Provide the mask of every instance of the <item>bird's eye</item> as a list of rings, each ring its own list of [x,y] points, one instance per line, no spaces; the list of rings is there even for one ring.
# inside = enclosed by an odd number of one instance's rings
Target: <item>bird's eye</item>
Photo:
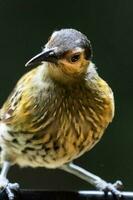
[[[71,63],[72,62],[73,63],[79,60],[80,59],[80,55],[78,54],[74,55],[70,58]]]

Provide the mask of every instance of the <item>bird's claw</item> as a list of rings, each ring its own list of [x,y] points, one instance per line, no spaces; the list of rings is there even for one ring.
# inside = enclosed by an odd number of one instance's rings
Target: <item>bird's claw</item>
[[[119,180],[117,180],[113,185],[116,189],[121,190],[123,190],[124,187],[122,182]]]
[[[14,200],[15,196],[14,192],[19,190],[19,184],[17,183],[8,183],[8,184],[5,189],[7,195],[9,199],[10,200]]]
[[[122,196],[122,194],[120,190],[122,190],[123,189],[123,185],[121,181],[116,181],[114,184],[108,183],[105,181],[101,180],[97,182],[96,187],[100,190],[104,191],[106,193],[111,192],[112,194],[112,195],[116,196],[117,199],[120,199]]]
[[[14,200],[15,196],[14,192],[19,190],[19,184],[17,183],[8,183],[5,188],[2,189],[5,190],[6,194],[7,195],[9,200]]]
[[[119,199],[120,197],[121,199],[122,193],[113,185],[115,184],[107,183],[106,187],[102,190],[106,193],[110,192]]]

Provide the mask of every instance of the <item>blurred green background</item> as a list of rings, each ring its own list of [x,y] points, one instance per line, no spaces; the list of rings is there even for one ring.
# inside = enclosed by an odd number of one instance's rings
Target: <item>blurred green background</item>
[[[69,27],[75,28],[86,34],[92,43],[94,54],[93,62],[97,65],[99,74],[108,82],[114,91],[116,104],[116,113],[113,122],[108,128],[102,140],[91,151],[87,153],[75,162],[85,168],[107,180],[112,182],[118,179],[123,181],[126,190],[133,190],[132,184],[133,174],[133,116],[133,53],[133,0],[99,0],[73,0],[61,1],[32,0],[28,1],[24,0],[0,0],[0,104],[1,106],[13,88],[19,78],[30,69],[23,67],[27,60],[40,51],[42,47],[53,30]],[[9,176],[10,180],[19,182],[22,188],[66,189],[71,190],[84,190],[93,189],[90,185],[75,177],[59,170],[36,169],[28,168],[21,169],[15,165],[10,171]]]

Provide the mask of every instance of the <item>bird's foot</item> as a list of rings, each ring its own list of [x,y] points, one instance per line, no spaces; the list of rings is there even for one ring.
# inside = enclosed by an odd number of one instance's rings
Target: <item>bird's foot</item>
[[[0,190],[1,192],[5,190],[5,191],[7,195],[9,200],[13,200],[15,196],[14,193],[14,191],[18,191],[19,189],[19,184],[17,183],[9,183],[8,179],[4,178],[5,177],[0,177]]]
[[[106,193],[111,192],[115,197],[116,195],[117,199],[120,199],[122,196],[122,194],[120,190],[124,189],[123,188],[123,185],[121,181],[116,181],[114,184],[108,183],[105,181],[101,179],[97,181],[96,184],[96,188],[105,192]]]
[[[9,199],[9,200],[13,200],[15,196],[14,193],[14,192],[19,190],[19,184],[17,183],[8,183],[8,184],[5,189],[7,195]]]

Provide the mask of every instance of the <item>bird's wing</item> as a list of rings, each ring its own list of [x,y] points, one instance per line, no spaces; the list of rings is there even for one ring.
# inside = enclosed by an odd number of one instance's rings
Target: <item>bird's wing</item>
[[[19,129],[22,131],[29,129],[30,124],[32,120],[31,120],[34,114],[34,106],[35,108],[34,99],[34,89],[32,93],[32,79],[37,69],[33,69],[22,77],[18,82],[16,86],[6,101],[1,109],[0,115],[1,121],[5,123],[9,126],[19,131]]]

